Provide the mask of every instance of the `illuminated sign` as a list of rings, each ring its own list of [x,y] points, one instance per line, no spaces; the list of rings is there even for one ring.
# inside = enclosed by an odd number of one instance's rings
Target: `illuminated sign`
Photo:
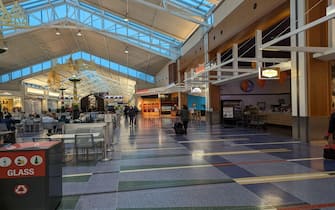
[[[44,95],[44,90],[41,89],[37,89],[28,87],[27,90],[28,94],[29,93],[35,94]]]
[[[273,68],[263,67],[265,68],[260,68],[259,73],[259,79],[280,79],[280,68]]]
[[[205,70],[205,65],[203,64],[199,64],[198,67],[195,68],[195,73],[197,73],[201,72]]]

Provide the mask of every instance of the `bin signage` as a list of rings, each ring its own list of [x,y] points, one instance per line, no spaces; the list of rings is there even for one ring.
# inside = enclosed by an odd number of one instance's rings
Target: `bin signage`
[[[0,152],[0,179],[13,179],[27,177],[37,177],[46,175],[45,154],[45,150],[40,150],[36,151],[28,151],[6,152]]]
[[[19,185],[15,185],[14,188],[14,192],[15,194],[20,196],[24,195],[28,193],[29,189],[28,185],[25,185],[21,184]]]

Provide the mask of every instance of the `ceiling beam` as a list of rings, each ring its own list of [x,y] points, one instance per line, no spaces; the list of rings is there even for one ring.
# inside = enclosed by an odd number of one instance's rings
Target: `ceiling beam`
[[[210,27],[210,25],[204,21],[201,21],[197,19],[193,18],[190,16],[178,13],[178,12],[172,10],[165,7],[162,7],[152,3],[148,2],[144,0],[133,0],[135,1],[142,4],[155,9],[169,13],[173,15],[181,18],[188,21],[198,24],[203,26]],[[191,14],[189,15],[193,15],[195,14]]]
[[[329,50],[333,49],[334,48],[324,47],[302,47],[284,46],[270,46],[262,50],[267,51],[281,51],[296,52],[300,52],[317,53],[323,53]]]
[[[265,50],[264,49],[269,47],[272,45],[281,41],[297,34],[301,32],[303,32],[307,30],[331,19],[335,18],[335,13],[332,13],[309,23],[302,26],[290,32],[272,40],[261,45],[261,50]]]

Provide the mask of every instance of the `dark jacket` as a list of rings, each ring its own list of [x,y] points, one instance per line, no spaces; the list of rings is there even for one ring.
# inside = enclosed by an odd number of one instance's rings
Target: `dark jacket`
[[[330,117],[329,122],[328,133],[330,134],[334,133],[335,127],[335,112],[333,112]]]
[[[189,111],[186,109],[181,109],[180,112],[180,117],[181,121],[189,121]]]

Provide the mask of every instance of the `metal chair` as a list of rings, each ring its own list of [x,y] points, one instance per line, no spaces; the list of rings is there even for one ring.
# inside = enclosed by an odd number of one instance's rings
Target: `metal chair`
[[[96,144],[94,141],[94,139],[93,134],[83,134],[77,133],[79,134],[75,134],[75,147],[76,159],[78,159],[79,151],[80,150],[85,150],[85,153],[88,160],[89,150],[89,149],[93,149],[96,156],[96,151],[95,153],[96,148]]]
[[[56,125],[56,131],[54,131],[58,134],[60,134],[64,133],[64,129],[65,123],[63,122],[58,122]]]

